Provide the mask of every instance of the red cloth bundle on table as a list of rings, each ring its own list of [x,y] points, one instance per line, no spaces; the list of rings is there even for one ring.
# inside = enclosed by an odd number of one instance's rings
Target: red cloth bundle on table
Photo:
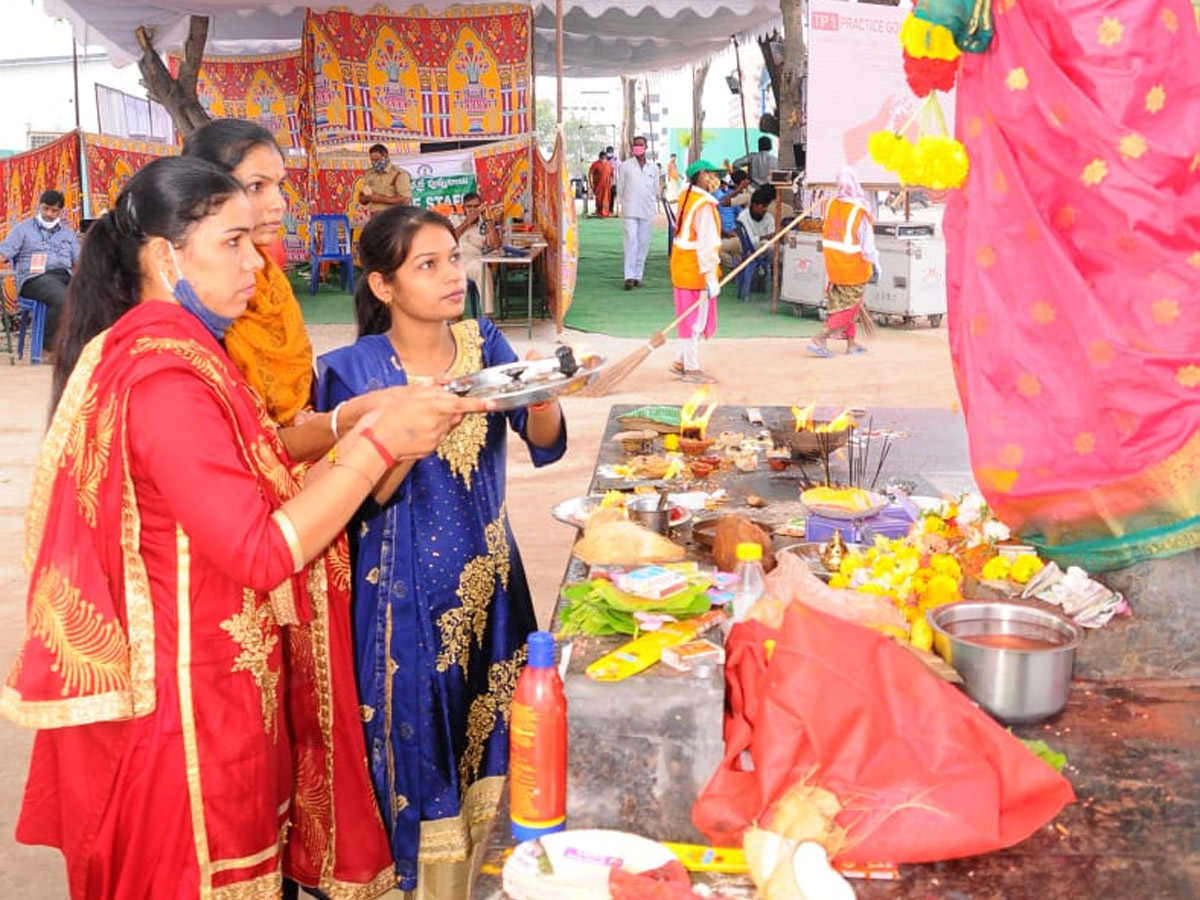
[[[800,604],[791,604],[778,632],[754,621],[734,625],[727,642],[726,756],[693,808],[693,823],[716,845],[740,845],[745,827],[764,817],[778,797],[802,780],[834,792],[844,808],[837,822],[847,829],[847,844],[841,858],[859,862],[926,862],[990,852],[1018,843],[1050,820],[1075,797],[1070,784],[952,686],[933,675],[918,658],[879,633],[817,612]],[[753,771],[742,770],[742,751],[751,753]],[[770,655],[763,642],[775,641]]]

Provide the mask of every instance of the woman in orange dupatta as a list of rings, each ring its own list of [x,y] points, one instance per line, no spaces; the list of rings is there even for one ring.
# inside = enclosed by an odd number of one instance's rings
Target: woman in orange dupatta
[[[260,261],[249,239],[253,212],[238,182],[197,159],[166,158],[142,168],[88,236],[69,300],[56,374],[57,407],[41,454],[28,516],[25,561],[31,573],[26,636],[19,656],[0,694],[0,711],[21,724],[38,728],[17,838],[63,850],[72,900],[142,900],[147,897],[278,898],[285,851],[307,838],[293,825],[311,801],[324,801],[328,771],[295,769],[281,645],[283,627],[319,616],[314,596],[326,569],[307,565],[331,544],[345,560],[344,523],[392,464],[430,452],[462,415],[476,409],[439,390],[422,403],[392,403],[340,440],[334,461],[306,470],[291,464],[260,402],[222,350],[218,339],[248,301]],[[330,896],[369,898],[393,884],[386,838],[376,817],[335,822],[359,840],[352,859],[327,860],[322,887]]]
[[[322,791],[295,808],[293,822],[298,839],[289,843],[285,872],[289,878],[335,897],[339,861],[363,849],[363,835],[346,823],[374,823],[378,817],[369,780],[353,666],[353,644],[350,627],[350,569],[340,541],[325,555],[322,576],[313,583],[313,620],[287,630],[284,636],[297,771],[323,771]],[[292,460],[312,460],[329,449],[339,432],[353,427],[363,414],[397,396],[396,392],[379,391],[352,398],[330,413],[312,413],[313,359],[299,304],[286,275],[266,250],[279,236],[287,201],[281,186],[287,177],[283,157],[271,133],[258,124],[241,120],[214,120],[191,133],[184,145],[184,155],[203,159],[228,171],[247,190],[256,220],[250,236],[262,260],[251,300],[225,334],[224,345],[232,361],[261,397]],[[334,819],[344,824],[334,830]]]

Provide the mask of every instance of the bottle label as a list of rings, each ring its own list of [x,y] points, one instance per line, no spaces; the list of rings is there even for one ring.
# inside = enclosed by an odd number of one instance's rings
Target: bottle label
[[[559,717],[545,713],[529,705],[513,701],[511,709],[510,742],[510,804],[514,835],[522,839],[561,829],[565,823],[565,789],[566,743],[565,725]]]

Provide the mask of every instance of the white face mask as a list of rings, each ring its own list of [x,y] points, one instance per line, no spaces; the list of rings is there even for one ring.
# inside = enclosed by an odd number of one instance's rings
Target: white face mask
[[[37,222],[46,230],[53,230],[60,226],[60,219],[50,220],[45,219],[41,214],[37,214],[36,217]]]

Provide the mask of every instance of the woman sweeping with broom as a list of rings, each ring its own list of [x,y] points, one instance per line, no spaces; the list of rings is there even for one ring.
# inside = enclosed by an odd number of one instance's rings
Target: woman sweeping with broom
[[[819,357],[828,358],[834,355],[827,345],[828,339],[839,335],[847,341],[846,354],[865,354],[866,348],[856,342],[856,320],[862,308],[867,285],[875,276],[879,263],[879,257],[874,240],[874,223],[867,206],[867,198],[851,167],[845,165],[839,174],[836,196],[830,200],[825,211],[822,232],[822,245],[827,277],[826,295],[829,314],[824,328],[805,349]]]
[[[670,370],[685,382],[710,383],[717,380],[699,367],[699,338],[711,339],[717,328],[717,300],[720,290],[720,265],[721,233],[718,206],[712,193],[720,184],[720,168],[702,159],[687,167],[688,186],[680,200],[679,223],[670,258],[670,269],[676,313],[685,317],[677,323],[682,345]],[[707,302],[700,302],[703,292],[707,292]]]

